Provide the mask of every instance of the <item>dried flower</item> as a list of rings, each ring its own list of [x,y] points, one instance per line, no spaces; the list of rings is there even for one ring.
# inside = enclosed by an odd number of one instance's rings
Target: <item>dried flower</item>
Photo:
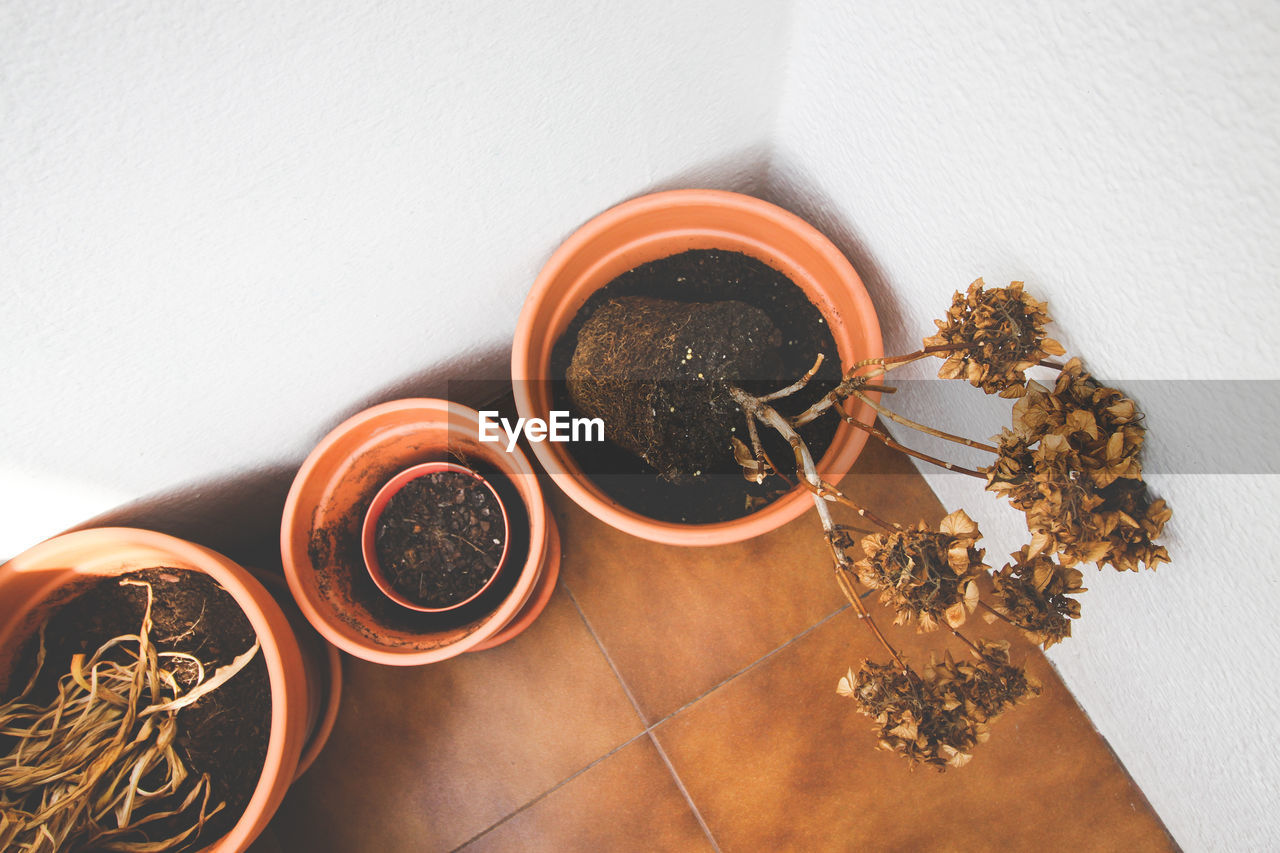
[[[901,754],[911,764],[928,764],[942,770],[967,764],[976,745],[988,739],[987,726],[1005,710],[1038,694],[1041,687],[1020,668],[1009,664],[1008,644],[979,641],[972,661],[955,662],[948,653],[942,662],[932,661],[920,676],[888,664],[864,661],[856,676],[851,669],[840,681],[836,692],[854,699],[860,711],[874,720],[880,748]]]
[[[947,653],[941,663],[933,661],[925,671],[925,678],[932,681],[945,706],[958,701],[966,714],[978,722],[985,723],[992,721],[1007,709],[1035,697],[1042,690],[1039,682],[1029,677],[1023,669],[1010,663],[1009,644],[1004,641],[978,640],[969,660],[957,663]]]
[[[855,564],[860,580],[870,588],[882,590],[880,600],[896,610],[895,625],[917,619],[919,631],[936,630],[939,620],[944,620],[954,628],[964,623],[966,609],[971,612],[977,603],[978,591],[974,581],[988,568],[982,561],[985,552],[974,545],[981,535],[976,524],[960,509],[943,519],[938,532],[930,531],[922,522],[916,530],[902,530],[866,536],[861,541],[864,558]]]
[[[1014,561],[993,574],[993,584],[997,601],[996,610],[1018,626],[1034,642],[1046,649],[1071,635],[1071,619],[1080,618],[1080,602],[1070,596],[1087,590],[1082,585],[1082,573],[1077,569],[1061,566],[1046,554],[1030,557],[1028,546],[1011,555]]]
[[[1035,382],[1029,383],[1025,394],[1013,407],[1013,430],[1031,440],[1055,437],[1065,440],[1080,457],[1090,480],[1099,487],[1105,487],[1118,478],[1141,479],[1141,466],[1138,458],[1144,441],[1145,429],[1140,423],[1141,415],[1134,401],[1115,388],[1102,386],[1085,371],[1079,358],[1072,358],[1061,371],[1052,392]]]
[[[987,490],[1005,495],[1017,507],[1021,508],[1023,503],[1029,499],[1033,499],[1035,464],[1033,445],[1039,441],[1004,427],[998,436],[993,437],[998,453],[996,460],[984,470],[987,480]]]
[[[956,702],[945,708],[932,682],[887,664],[864,661],[856,675],[850,670],[840,682],[838,692],[854,699],[860,712],[872,718],[879,748],[899,754],[912,765],[928,764],[944,772],[947,766],[962,766],[970,760],[973,748],[988,738],[986,726],[964,713],[962,703]]]
[[[1006,398],[1021,397],[1026,384],[1025,371],[1050,355],[1062,355],[1065,351],[1058,342],[1046,336],[1045,325],[1051,320],[1045,305],[1023,292],[1022,282],[1013,282],[1006,288],[984,289],[984,281],[980,278],[972,283],[964,295],[956,292],[945,320],[934,320],[939,332],[924,339],[924,346],[964,347],[960,351],[939,354],[945,361],[938,374],[941,379],[964,378],[987,393],[997,393]]]
[[[1117,390],[1100,385],[1086,372],[1078,359],[1072,359],[1063,369],[1052,392],[1032,381],[1013,411],[1014,430],[1005,429],[997,438],[998,458],[986,471],[989,490],[1005,495],[1015,507],[1023,511],[1032,537],[1028,557],[1056,553],[1067,568],[1086,561],[1136,572],[1142,563],[1152,568],[1169,560],[1166,548],[1153,544],[1172,514],[1162,500],[1152,501],[1142,480],[1140,455],[1145,433],[1136,404]]]
[[[1068,567],[1083,563],[1110,564],[1119,570],[1138,570],[1140,563],[1152,568],[1169,560],[1166,548],[1154,544],[1171,514],[1163,500],[1151,501],[1143,481],[1121,478],[1100,489],[1085,472],[1089,470],[1086,458],[1074,450],[1070,442],[1058,436],[1047,436],[1030,454],[1031,472],[1021,483],[1000,478],[1019,461],[1019,456],[1003,458],[988,473],[989,489],[1006,494],[1012,504],[1025,513],[1028,530],[1033,534],[1028,554],[1033,557],[1043,553],[1057,554],[1062,563]],[[1016,443],[1010,450],[1019,452]]]
[[[1149,569],[1170,561],[1167,549],[1154,543],[1173,514],[1163,499],[1152,500],[1144,484],[1130,480],[1121,480],[1104,490],[1104,502],[1100,508],[1100,532],[1107,532],[1108,550],[1102,559],[1096,561],[1100,565],[1109,562],[1119,571],[1138,571],[1144,563]]]

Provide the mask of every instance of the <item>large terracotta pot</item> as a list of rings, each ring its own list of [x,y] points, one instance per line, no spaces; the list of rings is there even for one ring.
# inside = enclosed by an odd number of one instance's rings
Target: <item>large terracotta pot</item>
[[[300,468],[286,501],[281,530],[282,559],[288,584],[304,615],[325,638],[348,653],[379,664],[418,665],[447,659],[463,652],[489,648],[515,637],[538,617],[553,592],[559,569],[559,540],[534,471],[518,448],[508,454],[501,444],[480,442],[477,411],[443,400],[424,398],[395,401],[370,408],[341,423],[320,442]],[[397,605],[378,590],[365,567],[361,549],[361,533],[365,516],[377,492],[401,471],[425,462],[442,461],[464,459],[469,467],[486,466],[504,476],[488,478],[498,489],[510,488],[502,497],[511,521],[512,534],[524,537],[518,549],[513,542],[509,556],[491,586],[473,601],[447,612],[419,612]]]
[[[282,575],[263,571],[251,570],[252,574],[267,587],[288,618],[302,651],[308,686],[308,704],[307,735],[295,775],[295,781],[309,769],[321,753],[333,731],[341,702],[343,673],[341,655],[337,648],[322,638],[302,615]]]
[[[513,344],[512,371],[516,404],[521,417],[547,419],[552,406],[551,350],[589,296],[619,275],[639,265],[691,249],[725,249],[748,254],[782,272],[798,285],[824,316],[835,339],[842,365],[883,354],[879,324],[869,295],[850,263],[829,240],[797,216],[766,202],[740,194],[710,190],[678,190],[647,195],[618,205],[587,222],[557,249],[538,275],[519,319]],[[586,477],[563,443],[533,443],[533,450],[558,487],[587,512],[616,528],[648,540],[681,545],[717,545],[756,537],[800,516],[811,504],[808,493],[799,488],[744,518],[709,524],[682,524],[650,519],[616,502]],[[866,442],[866,434],[842,423],[818,468],[827,480],[837,480],[847,472]],[[870,423],[875,413],[863,405],[857,416]]]
[[[0,612],[5,616],[0,631],[0,658],[5,667],[0,682],[8,682],[8,669],[21,647],[56,606],[75,597],[91,578],[117,575],[148,568],[165,567],[204,572],[219,584],[236,600],[257,633],[271,688],[271,717],[268,747],[262,774],[242,817],[227,835],[204,849],[210,853],[232,853],[245,850],[271,819],[295,776],[306,738],[308,717],[312,716],[302,653],[286,616],[265,588],[245,569],[214,551],[161,533],[130,528],[96,528],[64,534],[41,543],[0,566]]]

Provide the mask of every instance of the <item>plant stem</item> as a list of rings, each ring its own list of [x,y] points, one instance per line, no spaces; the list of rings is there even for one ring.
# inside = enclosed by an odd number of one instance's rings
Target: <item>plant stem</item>
[[[948,625],[949,629],[954,636],[959,639],[973,651],[981,656],[982,652],[979,648],[956,629]]]
[[[824,360],[824,355],[819,352],[813,365],[799,380],[784,388],[758,398],[761,402],[766,402],[787,397],[803,389],[818,371]]]
[[[858,515],[871,521],[884,530],[893,531],[900,529],[898,525],[880,518],[852,500],[836,487],[825,481],[819,481],[819,485],[815,486],[807,480],[804,480],[805,486],[818,497],[826,501],[840,504],[854,510]]]
[[[944,432],[908,419],[876,403],[860,391],[855,390],[853,394],[881,414],[900,424],[930,435],[977,449],[996,454],[1000,453],[997,448],[963,437]]]
[[[911,672],[897,652],[884,636],[863,602],[853,589],[848,576],[851,572],[846,553],[836,543],[836,527],[827,504],[829,495],[839,495],[844,503],[857,509],[859,514],[887,527],[887,523],[879,520],[846,498],[836,489],[823,481],[818,475],[809,449],[787,419],[766,403],[735,387],[729,386],[730,394],[748,416],[755,418],[777,430],[791,444],[797,459],[797,476],[809,487],[836,569],[837,583],[862,620],[905,673]]]
[[[887,651],[904,674],[912,675],[913,673],[900,656],[895,648],[890,644],[854,589],[847,575],[849,571],[844,562],[843,552],[828,540],[835,557],[837,582],[843,593],[857,612],[859,620],[865,624],[872,632],[883,648]]]
[[[880,519],[847,497],[837,488],[821,479],[817,472],[812,456],[806,444],[789,421],[772,407],[746,392],[733,386],[728,386],[731,396],[748,417],[753,417],[774,429],[788,441],[795,455],[798,478],[820,500],[842,503],[856,511],[859,516],[867,518],[888,530],[898,529],[891,523]],[[830,515],[825,505],[820,505],[820,514]]]
[[[952,353],[964,350],[969,347],[959,344],[928,346],[906,355],[865,359],[853,365],[850,374],[865,367],[879,368],[877,372],[871,373],[867,378],[873,378],[901,366],[918,361],[929,356],[947,353]]]
[[[786,474],[781,471],[769,456],[764,448],[759,435],[756,419],[749,414],[745,416],[748,429],[749,437],[756,461],[767,468],[789,485],[795,484]]]
[[[979,598],[978,604],[990,613],[1004,621],[1008,624],[1020,630],[1027,630],[1018,623],[980,599]]]
[[[849,376],[845,378],[840,384],[814,403],[806,410],[790,419],[791,424],[796,427],[803,426],[820,416],[833,406],[849,396],[855,388],[865,386],[865,378]]]
[[[762,443],[759,434],[755,418],[747,414],[746,419],[749,437],[756,461],[763,466],[764,463],[764,452]]]
[[[867,383],[867,377],[848,376],[840,384],[814,403],[807,410],[789,419],[793,426],[800,427],[816,419],[828,410],[854,393],[859,390],[891,394],[897,391],[895,387]]]
[[[852,426],[867,432],[889,447],[900,451],[908,455],[955,472],[962,473],[982,479],[986,479],[984,474],[933,457],[900,444],[875,427],[865,424],[851,416],[847,416],[843,419]]]

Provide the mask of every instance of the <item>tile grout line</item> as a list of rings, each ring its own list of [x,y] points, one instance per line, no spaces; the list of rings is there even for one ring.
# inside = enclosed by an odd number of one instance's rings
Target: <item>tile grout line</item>
[[[630,689],[623,679],[620,673],[569,587],[562,583],[562,587],[627,697],[644,729],[621,744],[612,749],[519,807],[454,849],[453,853],[456,853],[509,820],[542,800],[574,779],[633,743],[649,734],[648,722]]]
[[[647,733],[650,727],[649,722],[617,666],[608,652],[568,585],[564,583],[563,588],[573,604],[589,633],[611,669]]]
[[[678,715],[707,696],[781,652],[819,628],[832,619],[849,609],[851,605],[847,603],[825,616],[812,625],[714,685],[656,721],[648,727],[648,731],[652,731],[665,722]]]
[[[685,800],[715,853],[722,853],[721,849],[709,827],[667,754],[658,741],[651,728],[645,731],[669,772],[672,778]]]
[[[643,737],[648,736],[714,849],[720,853],[719,847],[665,751],[656,738],[655,729],[707,696],[797,642],[849,608],[850,604],[845,604],[777,647],[758,658],[653,723],[649,724],[638,703],[569,587],[562,584],[565,591],[614,674],[640,720],[646,726],[643,730],[550,787],[453,849],[452,853],[456,853],[544,799],[576,778]]]
[[[696,697],[655,722],[646,729],[646,733],[685,800],[715,853],[723,853],[711,830],[665,750],[657,739],[655,729],[664,722],[672,718],[723,686],[749,671],[809,634],[850,607],[847,603],[787,641],[711,687]]]
[[[453,849],[452,853],[456,853],[508,821],[541,801],[576,778],[638,740],[646,736],[647,730],[638,733],[550,787]]]
[[[666,767],[671,777],[715,853],[721,853],[721,849],[675,768],[654,734],[652,725],[648,725],[648,720],[614,662],[567,584],[565,590],[620,684],[645,728],[641,735],[646,735]]]

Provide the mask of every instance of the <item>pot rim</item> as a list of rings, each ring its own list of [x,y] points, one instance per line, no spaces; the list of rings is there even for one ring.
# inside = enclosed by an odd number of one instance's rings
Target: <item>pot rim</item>
[[[863,283],[849,261],[828,238],[799,216],[765,201],[739,193],[708,189],[682,189],[651,193],[620,203],[584,223],[555,250],[536,278],[518,320],[512,348],[513,393],[521,417],[546,417],[542,405],[535,405],[536,385],[545,385],[549,377],[551,348],[562,329],[546,329],[543,320],[546,305],[558,299],[551,288],[570,262],[602,236],[629,221],[650,217],[664,209],[705,207],[727,209],[753,217],[799,239],[831,267],[857,309],[857,318],[833,318],[823,312],[834,331],[837,322],[847,326],[860,319],[858,329],[872,358],[883,354],[882,338],[875,310]],[[710,546],[745,540],[760,535],[801,516],[811,504],[810,492],[798,486],[757,512],[732,520],[701,524],[684,524],[653,519],[619,504],[587,481],[576,461],[561,446],[537,441],[531,448],[553,481],[580,507],[609,525],[647,540],[677,545]],[[840,423],[830,448],[818,462],[820,470],[835,472],[837,481],[852,465],[868,439],[865,433]],[[874,417],[874,410],[864,402],[857,413],[869,423]],[[547,339],[545,348],[534,346],[538,337]],[[815,301],[805,282],[795,281]],[[724,230],[707,226],[704,233],[720,233]],[[543,350],[534,364],[534,348]]]
[[[505,567],[511,540],[510,524],[505,504],[493,485],[484,477],[472,469],[454,462],[438,461],[417,464],[403,470],[385,483],[375,495],[364,517],[361,536],[362,553],[366,567],[374,583],[391,600],[404,607],[425,613],[444,613],[453,611],[471,602],[490,588]],[[452,472],[465,475],[481,484],[498,506],[503,524],[503,547],[497,563],[485,583],[466,599],[444,607],[428,607],[412,601],[394,590],[385,573],[377,556],[376,543],[377,525],[391,499],[411,482],[427,475],[442,472]]]
[[[473,647],[470,652],[484,651],[499,646],[515,638],[534,623],[543,611],[554,593],[558,578],[562,553],[560,537],[554,517],[549,515],[546,519],[548,534],[542,560],[543,568],[526,604],[513,618],[491,637]]]
[[[317,715],[305,741],[294,777],[295,782],[310,768],[326,745],[333,731],[341,703],[343,674],[341,652],[317,632],[297,610],[298,616],[306,626],[305,630],[312,632],[318,641],[324,658],[325,681],[323,695]],[[250,573],[273,593],[273,598],[280,603],[277,593],[286,597],[291,607],[298,608],[283,575],[259,569],[249,569]],[[298,637],[297,623],[291,620],[290,624],[295,627],[294,634]],[[308,654],[303,651],[304,667]],[[299,641],[300,650],[303,644]]]

